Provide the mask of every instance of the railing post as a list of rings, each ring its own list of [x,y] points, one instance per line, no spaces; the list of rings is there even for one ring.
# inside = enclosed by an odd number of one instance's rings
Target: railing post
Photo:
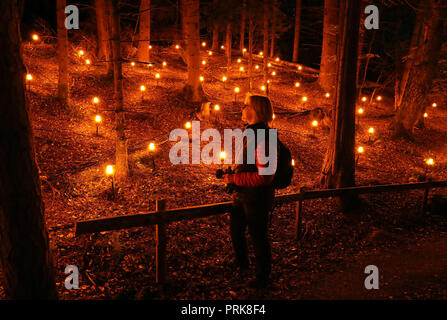
[[[295,236],[295,240],[298,240],[300,236],[301,231],[302,213],[302,200],[300,200],[296,203],[296,207],[295,226],[294,230]],[[302,192],[302,188],[300,188],[300,193]]]
[[[167,239],[166,234],[166,226],[164,223],[156,224],[156,283],[161,284],[165,282],[166,274],[166,243]],[[157,213],[164,212],[166,209],[166,200],[156,200],[156,209]]]

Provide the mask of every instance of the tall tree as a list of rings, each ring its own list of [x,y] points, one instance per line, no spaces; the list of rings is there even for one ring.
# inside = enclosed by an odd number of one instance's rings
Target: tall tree
[[[324,7],[323,37],[322,51],[320,67],[319,82],[320,86],[327,92],[333,92],[335,85],[337,69],[336,63],[337,47],[338,14],[338,0],[325,0]]]
[[[392,124],[394,137],[404,137],[409,139],[413,139],[413,130],[417,122],[422,118],[428,103],[428,95],[430,91],[432,82],[437,68],[439,56],[441,49],[444,24],[444,20],[441,15],[443,11],[440,2],[435,0],[420,1],[419,8],[423,13],[422,17],[423,21],[421,25],[422,29],[417,35],[417,50],[414,54],[402,98],[402,102],[394,119]]]
[[[150,61],[150,52],[149,48],[150,42],[151,18],[150,5],[150,0],[141,0],[140,7],[139,31],[138,59],[140,62],[144,62],[149,63]]]
[[[293,62],[296,63],[298,62],[299,46],[300,33],[301,15],[301,0],[296,0],[295,18],[294,35],[293,59]]]
[[[106,0],[109,2],[111,25],[112,55],[114,70],[114,83],[115,117],[116,146],[115,151],[116,178],[122,178],[128,176],[129,171],[128,160],[127,139],[125,133],[125,118],[123,98],[123,84],[122,65],[120,39],[120,15],[119,0]]]
[[[184,33],[186,42],[186,46],[188,78],[184,90],[185,98],[193,102],[199,102],[203,100],[204,95],[200,80],[200,37],[199,20],[200,16],[199,7],[199,0],[182,0],[182,11],[184,24]]]
[[[22,58],[20,31],[20,9],[24,1],[12,0],[2,0],[0,4],[0,46],[2,50],[0,57],[0,97],[3,102],[0,106],[0,236],[0,261],[3,271],[2,275],[5,292],[8,298],[15,299],[57,299],[57,293],[55,284],[54,269],[49,247],[49,238],[44,219],[44,205],[42,201],[39,175],[34,152],[32,137],[32,131],[24,92],[25,82],[24,73],[25,69]]]
[[[269,38],[269,12],[270,8],[268,0],[264,0],[263,7],[264,11],[263,16],[263,60],[264,66],[263,64],[264,76],[264,84],[268,87],[267,83],[268,79],[268,60]]]
[[[246,16],[247,12],[246,11],[247,1],[245,0],[243,0],[241,17],[241,21],[240,38],[240,50],[242,54],[243,52],[243,50],[245,46],[245,32]]]
[[[232,26],[231,22],[227,22],[226,29],[226,33],[225,37],[226,41],[225,42],[225,46],[227,61],[227,66],[230,67],[232,59]]]
[[[355,183],[355,131],[356,75],[358,38],[360,9],[358,0],[342,0],[340,11],[340,44],[337,56],[337,78],[335,96],[335,105],[332,114],[332,122],[329,145],[326,154],[322,170],[322,182],[326,188],[337,188],[353,186]]]
[[[365,35],[365,28],[364,23],[365,15],[364,10],[361,10],[360,18],[359,31],[358,55],[357,60],[357,72],[356,81],[358,89],[358,92],[357,97],[360,97],[362,88],[360,84],[361,73],[360,75],[362,64],[363,54],[363,50]],[[360,8],[363,9],[364,7],[364,0],[359,0],[360,2]]]
[[[57,53],[59,65],[58,68],[58,99],[66,106],[68,106],[69,93],[69,89],[68,52],[68,32],[65,26],[65,14],[66,0],[57,0]]]
[[[253,45],[254,27],[254,23],[253,19],[254,19],[253,15],[249,13],[248,15],[249,23],[249,34],[248,32],[249,38],[249,47],[248,51],[249,57],[249,66],[248,70],[249,84],[249,90],[250,92],[253,88]]]
[[[278,9],[278,2],[277,0],[273,0],[273,2],[271,8],[271,22],[272,20],[271,27],[271,31],[270,29],[271,35],[270,55],[271,58],[274,57],[275,49],[276,26],[277,24],[279,7]]]
[[[98,57],[105,60],[107,69],[106,73],[110,76],[113,74],[113,68],[111,48],[110,35],[109,8],[106,4],[106,0],[95,0],[95,7],[97,23],[98,43]]]
[[[217,20],[216,19],[212,19],[213,36],[212,39],[212,46],[211,50],[216,51],[218,50],[219,46],[219,24]],[[214,14],[218,9],[218,0],[213,0],[212,11]]]

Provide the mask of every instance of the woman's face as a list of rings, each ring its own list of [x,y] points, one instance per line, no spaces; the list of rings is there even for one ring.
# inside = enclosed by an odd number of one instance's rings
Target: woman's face
[[[257,117],[255,111],[251,106],[246,104],[242,110],[242,116],[241,118],[243,122],[249,125],[254,124],[257,122]]]

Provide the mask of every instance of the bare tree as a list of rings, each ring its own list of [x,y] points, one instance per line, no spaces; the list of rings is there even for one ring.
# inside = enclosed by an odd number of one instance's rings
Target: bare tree
[[[323,41],[320,67],[319,82],[320,86],[327,92],[333,92],[334,90],[337,70],[336,64],[337,44],[338,16],[338,0],[325,0],[324,9]]]
[[[232,27],[231,22],[228,22],[226,26],[226,37],[225,35],[226,42],[225,46],[227,61],[227,66],[230,67],[232,58]]]
[[[150,51],[149,47],[150,43],[151,18],[150,5],[150,0],[141,0],[140,7],[139,31],[138,54],[138,61],[143,62],[150,63]]]
[[[240,38],[240,50],[243,54],[243,50],[245,46],[245,32],[246,16],[247,12],[246,11],[247,1],[245,0],[243,0],[241,17],[241,21]]]
[[[40,180],[33,147],[32,132],[25,96],[25,69],[22,58],[20,31],[20,9],[24,1],[12,0],[2,0],[0,4],[0,45],[2,52],[0,59],[0,96],[3,102],[0,106],[0,245],[0,262],[3,270],[2,277],[6,295],[11,299],[57,299],[53,264],[49,246],[49,238],[44,219],[44,205],[42,201]]]
[[[119,0],[108,0],[110,10],[111,28],[112,50],[114,82],[115,116],[116,145],[115,154],[116,178],[122,178],[128,176],[129,171],[128,160],[127,139],[125,133],[125,118],[123,98],[123,84],[122,65],[120,39],[120,17]]]
[[[394,137],[404,137],[409,139],[413,139],[413,130],[418,121],[422,119],[426,107],[428,103],[428,95],[431,89],[431,85],[436,72],[439,56],[441,50],[444,21],[441,15],[442,12],[439,1],[433,0],[428,1],[421,1],[419,9],[423,12],[421,30],[415,30],[417,33],[416,47],[418,48],[413,54],[412,60],[405,85],[402,89],[402,102],[394,119],[392,124]]]
[[[185,98],[193,102],[199,102],[203,100],[204,95],[200,80],[200,41],[199,20],[200,16],[199,7],[199,0],[182,0],[182,9],[184,25],[184,32],[186,43],[187,62],[188,76],[187,83],[184,88]]]
[[[69,89],[68,52],[68,32],[65,26],[65,14],[66,0],[57,0],[57,53],[59,65],[58,68],[58,99],[66,106],[68,106],[69,93]]]
[[[358,0],[342,0],[340,11],[340,44],[337,56],[337,78],[335,96],[335,105],[332,114],[332,124],[329,145],[324,162],[322,170],[322,183],[328,188],[338,188],[352,186],[355,184],[355,132],[356,74],[360,7]]]
[[[98,43],[98,57],[105,60],[107,69],[106,73],[110,76],[113,74],[113,67],[111,50],[110,35],[109,8],[106,4],[106,0],[95,0],[96,17],[97,21]]]
[[[295,18],[294,37],[293,58],[293,62],[297,63],[298,61],[299,47],[300,31],[301,25],[300,27],[301,21],[301,0],[296,0]]]
[[[264,82],[268,89],[268,83],[267,85],[268,77],[268,60],[269,38],[269,12],[270,8],[268,0],[264,0],[263,7],[264,11],[263,16],[263,58],[264,65],[263,67],[264,73]]]

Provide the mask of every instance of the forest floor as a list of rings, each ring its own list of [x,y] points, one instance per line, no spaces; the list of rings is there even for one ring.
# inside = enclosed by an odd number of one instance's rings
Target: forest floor
[[[269,231],[273,258],[272,282],[266,290],[247,289],[246,282],[254,275],[253,265],[248,278],[240,278],[230,266],[233,258],[228,215],[172,223],[168,227],[167,267],[168,283],[162,290],[155,284],[155,227],[144,227],[75,237],[73,223],[83,220],[142,213],[155,210],[155,199],[166,199],[168,208],[172,208],[228,201],[223,182],[215,178],[216,165],[173,165],[169,160],[169,132],[193,120],[197,105],[186,103],[181,94],[186,77],[186,67],[176,49],[153,46],[153,67],[124,64],[124,96],[131,177],[118,183],[116,199],[111,199],[111,181],[105,174],[105,165],[114,163],[113,82],[105,76],[105,65],[98,63],[86,64],[73,52],[71,59],[71,107],[63,109],[54,97],[57,89],[57,60],[54,46],[46,44],[24,46],[25,65],[34,78],[27,96],[34,133],[35,149],[41,177],[47,224],[56,268],[57,285],[61,299],[428,299],[447,299],[447,217],[429,213],[421,215],[422,191],[362,195],[362,206],[354,216],[342,215],[335,199],[304,201],[304,236],[297,242],[293,236],[294,205],[284,205],[274,210]],[[425,158],[435,158],[435,165],[427,172],[434,180],[447,180],[447,109],[440,104],[437,108],[428,107],[425,128],[415,130],[415,141],[393,140],[388,127],[393,115],[392,98],[381,92],[383,99],[380,103],[365,92],[368,99],[358,125],[356,141],[365,148],[356,168],[356,185],[404,183],[423,179],[426,171]],[[276,114],[274,125],[279,131],[279,138],[290,148],[296,164],[292,186],[279,193],[297,192],[300,187],[317,188],[328,139],[328,131],[320,127],[314,131],[311,125],[313,118],[303,111],[329,106],[329,102],[309,72],[271,68],[278,73],[273,79],[270,95]],[[209,54],[202,49],[203,57],[207,62],[203,69],[205,94],[210,101],[221,106],[218,122],[201,122],[201,130],[213,127],[219,130],[241,127],[240,110],[248,85],[246,72],[239,72],[239,66],[248,64],[245,58],[227,70],[222,53]],[[64,289],[65,268],[75,264],[80,270],[80,290]],[[366,265],[377,265],[380,273],[380,290],[365,290]],[[99,111],[103,119],[96,137],[94,117],[97,111],[92,99],[95,95],[100,98]],[[150,141],[156,142],[155,163],[157,169],[153,171],[147,148]],[[262,72],[258,71],[254,83],[255,92],[261,93]],[[233,90],[236,85],[242,89],[235,104]],[[225,87],[220,80],[224,73],[229,79]],[[142,100],[140,85],[148,87]],[[374,126],[375,132],[370,140],[368,128]],[[162,76],[158,83],[154,78],[157,71]],[[308,96],[308,102],[302,103],[302,96]],[[299,89],[294,86],[296,80],[301,82]],[[253,251],[249,241],[252,263]],[[0,297],[5,295],[0,286]],[[167,66],[160,66],[165,59]]]

